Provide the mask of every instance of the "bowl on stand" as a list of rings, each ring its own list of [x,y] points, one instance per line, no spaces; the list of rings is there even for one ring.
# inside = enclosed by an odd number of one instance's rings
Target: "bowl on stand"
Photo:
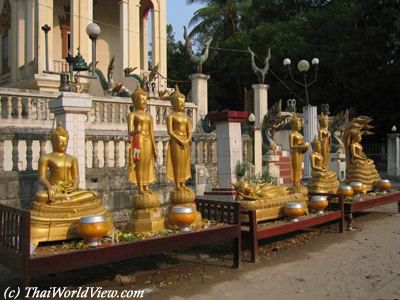
[[[328,206],[329,203],[328,202],[327,196],[317,195],[316,196],[312,196],[309,203],[311,209],[318,214],[322,214],[324,213],[324,209]]]
[[[391,180],[385,179],[381,179],[375,183],[375,188],[382,192],[386,192],[389,191],[392,185],[390,181]]]
[[[340,185],[338,189],[337,190],[337,194],[339,195],[343,195],[343,196],[345,199],[352,196],[354,193],[352,187],[349,185]]]
[[[194,208],[186,206],[179,206],[179,205],[171,208],[171,210],[169,214],[169,218],[170,224],[179,226],[181,232],[187,232],[191,231],[190,226],[196,219],[196,212]]]
[[[305,210],[301,203],[287,203],[284,208],[284,214],[288,217],[291,222],[297,222],[299,221],[298,217],[302,216],[305,214]]]
[[[89,247],[96,247],[100,244],[100,240],[110,229],[110,225],[104,216],[90,216],[88,217],[84,217],[80,219],[77,230],[78,235],[83,238]]]
[[[353,191],[353,193],[357,199],[361,201],[361,196],[364,192],[365,191],[365,187],[363,183],[359,182],[351,182],[350,185],[352,187]]]

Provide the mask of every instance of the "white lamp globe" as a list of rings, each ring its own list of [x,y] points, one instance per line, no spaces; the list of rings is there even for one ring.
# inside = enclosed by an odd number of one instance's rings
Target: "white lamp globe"
[[[312,61],[312,65],[318,65],[319,63],[319,59],[317,58],[313,58]]]
[[[92,39],[97,39],[101,32],[100,26],[99,25],[95,23],[90,23],[92,24],[87,25],[86,30],[87,33],[91,40]]]
[[[283,65],[286,66],[291,64],[291,60],[289,58],[285,58],[283,61]]]
[[[297,67],[300,72],[307,72],[309,70],[310,66],[309,62],[306,60],[300,60],[297,66]]]

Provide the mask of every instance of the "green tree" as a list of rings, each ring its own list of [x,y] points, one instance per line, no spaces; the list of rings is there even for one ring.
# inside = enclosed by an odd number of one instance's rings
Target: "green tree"
[[[190,82],[188,76],[189,74],[193,73],[192,69],[193,67],[191,63],[188,55],[184,46],[181,41],[176,41],[175,38],[172,25],[168,24],[167,27],[167,57],[168,65],[167,63],[168,80],[169,78],[168,85],[170,87],[175,87],[175,84],[178,84],[181,91],[186,94],[190,91]]]
[[[244,30],[246,28],[246,24],[250,19],[248,18],[246,13],[250,7],[252,1],[248,0],[188,0],[185,2],[189,5],[195,3],[204,4],[205,6],[196,11],[190,21],[189,26],[193,27],[190,36],[195,37],[200,41],[204,41],[210,36],[214,36],[216,43],[224,39],[232,36],[240,30]]]

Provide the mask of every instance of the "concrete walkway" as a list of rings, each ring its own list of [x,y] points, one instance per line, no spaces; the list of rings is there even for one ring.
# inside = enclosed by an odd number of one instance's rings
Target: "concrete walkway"
[[[397,203],[372,209],[375,213],[361,216],[355,219],[356,230],[352,232],[326,234],[299,248],[285,250],[272,260],[265,260],[247,270],[240,271],[236,277],[207,287],[193,286],[194,293],[183,293],[183,295],[168,297],[173,300],[189,299],[193,300],[208,299],[350,299],[400,299],[400,218],[397,213]]]

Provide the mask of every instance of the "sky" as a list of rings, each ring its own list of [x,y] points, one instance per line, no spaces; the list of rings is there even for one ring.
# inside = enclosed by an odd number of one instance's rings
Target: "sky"
[[[195,11],[203,6],[196,4],[187,5],[185,0],[167,0],[167,24],[171,24],[173,26],[173,30],[175,34],[175,39],[183,41],[183,26],[188,27],[189,22],[193,15]],[[190,27],[189,30],[190,33]]]

